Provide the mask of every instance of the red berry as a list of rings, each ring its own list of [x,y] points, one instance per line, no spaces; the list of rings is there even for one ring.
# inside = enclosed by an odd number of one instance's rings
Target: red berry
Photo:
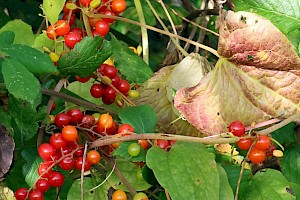
[[[80,125],[81,126],[85,128],[89,128],[95,125],[95,118],[93,116],[89,115],[84,115]]]
[[[57,127],[62,127],[67,126],[70,122],[71,119],[67,114],[63,113],[59,113],[61,114],[57,114],[55,117],[55,123]]]
[[[58,36],[63,36],[69,33],[70,29],[70,25],[69,24],[66,20],[59,20],[55,23],[54,28],[55,26],[55,31]]]
[[[89,7],[90,4],[92,0],[79,0],[80,4],[85,7]]]
[[[110,28],[108,24],[108,23],[103,20],[99,20],[95,25],[95,28],[98,33],[103,37],[109,32]]]
[[[106,64],[102,64],[104,65],[104,68],[101,73],[103,76],[106,76],[112,79],[113,78],[117,76],[118,72],[117,68],[114,67],[114,66]]]
[[[235,121],[231,123],[229,127],[229,132],[232,132],[234,136],[240,137],[245,134],[245,127],[243,123],[239,121]]]
[[[120,125],[117,132],[120,133],[134,133],[134,128],[129,124],[123,124],[121,125]]]
[[[68,111],[67,114],[68,115],[69,115],[71,119],[70,121],[72,124],[76,124],[81,122],[83,117],[83,114],[80,109],[76,108],[73,109]]]
[[[18,188],[15,193],[15,196],[16,200],[25,200],[28,194],[28,189],[26,188]]]
[[[100,162],[101,157],[98,151],[94,150],[90,150],[87,154],[87,162],[91,163],[92,164],[96,164]]]
[[[81,148],[74,152],[74,156],[78,157],[82,157],[84,153],[84,146],[82,145],[80,145],[76,148],[80,147],[81,147]]]
[[[114,87],[119,88],[119,87],[121,83],[121,78],[117,75],[113,78],[111,78],[112,84]]]
[[[91,76],[92,75],[85,77],[87,78],[78,77],[80,76],[75,75],[75,79],[80,82],[83,83],[84,83],[90,80]]]
[[[70,48],[71,49],[73,49],[76,44],[77,43],[81,41],[82,40],[82,36],[79,33],[75,32],[69,32],[64,38],[66,46]]]
[[[43,162],[39,165],[38,170],[38,175],[42,175],[42,178],[48,178],[50,172],[51,174],[52,170],[51,165],[54,163],[51,161],[45,161],[47,162]]]
[[[65,148],[67,144],[67,142],[64,138],[61,133],[57,133],[53,134],[50,138],[50,145],[56,149],[60,150],[61,148]]]
[[[65,126],[62,130],[62,136],[63,136],[65,140],[69,141],[73,141],[77,139],[78,139],[78,132],[76,128],[76,127],[69,125],[67,126]]]
[[[47,181],[49,180],[43,179],[39,179],[36,183],[36,188],[43,192],[45,192],[49,190],[50,186],[49,182]]]
[[[111,10],[112,8],[113,12],[118,13],[120,13],[126,10],[127,5],[125,0],[113,0],[111,4]]]
[[[48,37],[49,38],[53,40],[54,40],[55,37],[56,39],[57,35],[55,31],[53,26],[51,25],[47,28],[46,33]]]
[[[138,140],[138,142],[142,148],[146,150],[147,148],[148,150],[149,145],[147,140]]]
[[[109,16],[116,16],[116,14],[110,10],[107,9],[106,8],[104,12],[103,10],[103,14]],[[108,23],[113,23],[115,20],[116,19],[108,18],[104,18],[102,19]]]
[[[265,151],[259,149],[253,148],[252,148],[248,156],[249,159],[252,163],[257,164],[261,163],[266,159],[266,155]]]
[[[238,147],[242,150],[247,150],[251,147],[252,143],[252,142],[251,138],[247,138],[243,139],[239,139],[237,143]]]
[[[260,135],[258,139],[255,144],[254,143],[255,148],[262,150],[265,150],[263,151],[267,150],[270,146],[271,142],[269,137],[264,135]]]
[[[62,169],[65,170],[72,170],[75,166],[76,162],[75,161],[72,157],[68,157],[64,158],[63,160],[61,160],[59,164]]]
[[[70,18],[69,25],[72,26],[74,25],[76,21],[76,17],[75,14],[71,14]],[[65,13],[62,18],[63,20],[67,21],[68,19],[68,15],[70,14],[66,13]]]
[[[75,28],[71,28],[70,32],[78,33],[82,38],[84,35],[84,33],[82,29],[78,27],[73,27]]]
[[[29,197],[28,195],[29,199],[30,200],[42,200],[44,199],[44,195],[42,191],[38,189],[35,189],[29,192]]]
[[[102,85],[97,83],[98,84],[93,84],[90,89],[90,94],[95,98],[101,98],[103,94],[104,90]]]
[[[169,145],[170,146],[174,145],[176,142],[176,140],[170,140],[168,141]]]
[[[118,88],[118,89],[121,93],[125,94],[130,90],[130,86],[129,82],[123,79],[120,81],[120,84]]]
[[[75,164],[76,169],[80,170],[81,171],[83,163],[83,157],[78,157],[76,160],[76,166]],[[84,171],[88,171],[91,167],[91,164],[89,162],[85,161],[84,167]]]
[[[276,150],[276,146],[273,144],[269,145],[271,146],[266,150],[266,155],[269,156],[273,156],[273,151]]]
[[[51,161],[53,156],[55,155],[55,150],[53,146],[47,143],[45,143],[41,144],[38,148],[38,153],[40,157],[46,161]]]
[[[63,185],[64,181],[64,176],[59,172],[53,172],[49,174],[48,180],[51,186],[54,187],[61,187]]]
[[[158,146],[162,149],[166,149],[169,145],[168,141],[166,140],[160,140],[160,139],[155,142],[157,142],[157,146]]]
[[[102,98],[106,98],[104,99],[109,100],[114,101],[117,95],[116,91],[110,86],[108,86],[104,89]]]

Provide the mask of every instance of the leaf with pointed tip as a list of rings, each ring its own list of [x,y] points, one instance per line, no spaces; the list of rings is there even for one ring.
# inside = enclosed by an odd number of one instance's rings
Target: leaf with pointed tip
[[[111,56],[111,50],[102,47],[99,51],[99,48],[102,43],[102,39],[98,36],[94,38],[89,36],[83,38],[83,40],[75,45],[74,49],[65,54],[59,59],[58,64],[58,68],[61,74],[65,76],[70,75],[78,75],[81,77],[87,77],[98,68],[100,64],[101,64]]]
[[[34,74],[38,74],[36,75],[43,74],[59,74],[59,72],[56,67],[55,67],[48,54],[41,52],[36,49],[33,48],[26,45],[18,44],[11,44],[13,45],[8,45],[1,47],[0,48],[0,53],[2,52],[7,56],[16,60],[23,64],[28,70]]]

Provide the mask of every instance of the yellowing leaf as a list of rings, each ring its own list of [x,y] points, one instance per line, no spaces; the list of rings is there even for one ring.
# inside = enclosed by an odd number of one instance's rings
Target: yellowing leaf
[[[157,72],[138,89],[140,93],[140,98],[134,100],[138,105],[145,104],[149,104],[153,109],[156,113],[158,118],[158,125],[165,131],[169,133],[174,133],[184,135],[188,135],[199,136],[203,135],[195,128],[186,121],[180,118],[180,115],[177,110],[174,109],[173,100],[176,90],[186,87],[194,86],[201,80],[205,73],[207,73],[211,67],[206,59],[195,54],[191,54],[191,55],[187,57],[178,64],[172,66],[168,66],[163,68]]]
[[[259,122],[273,118],[286,118],[300,111],[300,95],[299,91],[300,85],[300,77],[291,72],[261,69],[249,66],[242,66],[238,67],[224,58],[221,58],[217,63],[213,71],[203,78],[199,84],[195,87],[182,89],[177,92],[174,101],[175,106],[191,124],[203,132],[212,134],[226,131],[229,124],[233,121],[238,119],[242,121],[245,125],[249,125],[253,122]]]

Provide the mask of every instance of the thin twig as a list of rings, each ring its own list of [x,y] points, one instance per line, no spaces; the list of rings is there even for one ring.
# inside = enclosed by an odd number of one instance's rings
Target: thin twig
[[[166,188],[165,190],[164,188],[167,200],[171,200],[169,193]]]
[[[217,137],[203,137],[203,138],[188,136],[177,135],[167,134],[158,134],[154,133],[154,134],[145,133],[143,134],[135,134],[127,135],[122,137],[121,135],[106,136],[95,141],[91,143],[90,148],[93,148],[108,145],[115,143],[127,141],[138,140],[143,139],[147,140],[149,139],[153,139],[158,140],[156,139],[173,140],[191,142],[197,142],[207,144],[217,144],[236,143],[239,138],[235,137],[231,137],[227,138],[221,136]]]
[[[265,135],[271,133],[288,124],[291,122],[296,121],[299,117],[300,119],[300,112],[286,119],[281,122],[270,127],[265,129],[258,132],[259,134],[263,134]]]
[[[108,158],[104,158],[108,163],[108,164],[112,166],[112,167],[115,166],[115,172],[119,178],[120,180],[129,191],[132,196],[134,196],[136,193],[135,189],[132,186],[124,176],[117,166],[116,167],[115,162]]]
[[[87,143],[85,143],[83,158],[81,170],[81,178],[80,182],[81,196],[81,200],[84,200],[84,179],[83,181],[84,177],[84,173],[85,169],[84,170],[85,166],[86,159],[87,149]]]
[[[109,18],[119,20],[128,23],[134,24],[134,25],[146,27],[148,29],[162,34],[166,35],[170,37],[177,38],[181,40],[189,43],[202,49],[206,50],[211,53],[218,57],[220,57],[220,56],[216,50],[212,48],[202,44],[200,44],[194,41],[187,39],[184,37],[171,33],[169,33],[165,31],[142,23],[128,19],[122,17],[105,15],[103,14],[90,14],[87,16],[94,18],[99,18],[97,19],[104,18]]]

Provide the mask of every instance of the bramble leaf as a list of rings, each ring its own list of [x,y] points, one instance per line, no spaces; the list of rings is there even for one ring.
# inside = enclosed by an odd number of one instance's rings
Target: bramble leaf
[[[118,69],[121,74],[124,75],[129,82],[140,83],[142,83],[146,81],[153,73],[150,67],[138,56],[130,49],[121,43],[112,35],[112,37],[110,41],[105,41],[105,42],[102,48],[107,50],[113,52],[112,56],[111,56],[115,62],[115,65]]]
[[[111,56],[111,50],[102,47],[100,50],[98,50],[102,43],[102,39],[98,36],[94,38],[89,36],[83,38],[81,42],[77,43],[74,48],[74,49],[65,54],[59,59],[58,64],[58,68],[61,74],[65,76],[70,75],[78,75],[81,77],[86,77],[96,70],[99,66],[101,64]]]
[[[0,48],[0,52],[4,52],[6,56],[8,56],[18,61],[24,65],[28,70],[34,74],[58,74],[59,72],[53,63],[48,55],[26,45],[18,44],[11,44],[13,45],[8,45],[1,47]]]
[[[3,61],[2,66],[2,71],[4,79],[4,83],[5,83],[8,90],[14,97],[27,101],[33,105],[35,105],[41,95],[40,90],[40,85],[38,80],[37,79],[23,64],[16,60],[12,59],[7,59]]]
[[[241,184],[241,189],[239,195],[239,199],[250,200],[250,199],[263,200],[269,199],[284,200],[296,200],[296,196],[287,190],[291,188],[290,184],[283,175],[279,171],[271,169],[267,169],[266,171],[260,171],[258,172],[253,176],[252,180],[247,183],[243,183],[248,185],[245,185]]]
[[[133,126],[135,131],[135,133],[154,133],[156,124],[157,124],[157,118],[155,113],[152,108],[148,105],[144,105],[140,106],[135,106],[127,107],[121,110],[119,114],[119,116],[123,124],[129,124]]]
[[[190,143],[176,142],[168,153],[156,146],[149,149],[146,158],[148,167],[153,170],[158,182],[169,192],[172,199],[175,200],[189,199],[193,200],[204,199],[210,200],[215,199],[219,199],[220,179],[217,165],[212,154],[208,152],[202,144],[198,143]]]

